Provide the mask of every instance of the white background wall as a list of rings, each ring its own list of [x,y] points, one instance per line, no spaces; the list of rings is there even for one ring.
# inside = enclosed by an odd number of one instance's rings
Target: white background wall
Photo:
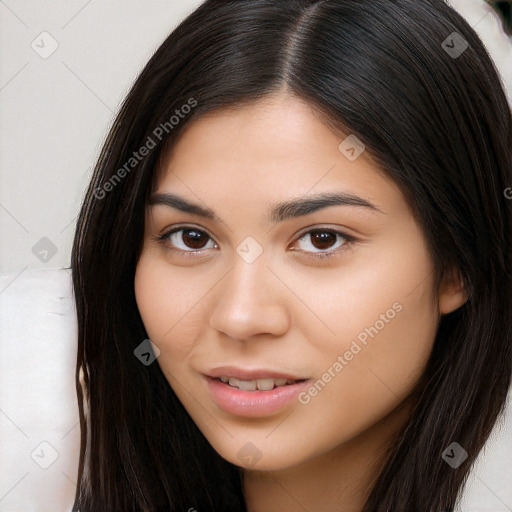
[[[67,267],[70,261],[70,251],[76,216],[95,161],[114,114],[138,73],[156,48],[184,16],[199,4],[201,0],[76,0],[56,1],[0,0],[0,273],[17,276],[29,269]],[[471,476],[462,506],[464,512],[512,512],[512,417],[509,409],[506,423],[494,433]],[[474,27],[483,33],[487,44],[502,66],[504,78],[512,85],[512,64],[511,45],[499,31],[497,21],[485,11],[480,0],[453,0]],[[31,250],[45,236],[55,247],[56,253],[44,263]],[[2,498],[14,483],[9,481],[7,471],[0,474],[0,512],[27,512],[20,508],[2,509]],[[20,503],[28,491],[21,486],[11,492],[9,503]],[[57,50],[47,58],[42,58],[31,46],[32,42],[40,53],[50,49],[52,44],[58,44]],[[3,279],[5,289],[13,279]],[[65,491],[71,496],[72,485]],[[39,36],[45,31],[51,36]],[[5,449],[0,438],[0,450]]]
[[[94,163],[114,114],[138,73],[156,48],[183,17],[199,5],[200,0],[144,1],[67,0],[63,1],[41,0],[37,1],[7,0],[0,4],[0,273],[19,271],[25,268],[52,267],[56,268],[69,265],[73,232],[82,196],[91,174]],[[57,253],[45,263],[32,254],[32,247],[43,237],[47,237],[56,247]],[[50,40],[37,37],[47,31],[58,44],[58,49],[47,59],[42,58],[31,48],[31,42],[50,49]]]

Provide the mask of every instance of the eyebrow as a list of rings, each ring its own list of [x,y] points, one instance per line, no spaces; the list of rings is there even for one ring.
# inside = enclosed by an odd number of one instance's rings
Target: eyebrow
[[[330,192],[291,200],[281,203],[272,206],[266,220],[270,223],[277,223],[289,219],[303,216],[311,214],[319,210],[332,206],[343,206],[362,207],[385,215],[385,212],[369,201],[354,194],[339,192]],[[174,194],[168,193],[163,193],[159,194],[155,193],[150,196],[149,201],[149,205],[163,205],[178,209],[178,210],[216,221],[221,221],[214,211],[209,208],[192,203],[185,199]]]

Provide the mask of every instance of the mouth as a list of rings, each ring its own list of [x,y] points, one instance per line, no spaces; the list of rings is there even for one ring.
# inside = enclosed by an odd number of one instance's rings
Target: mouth
[[[296,396],[309,385],[311,379],[299,377],[295,375],[263,370],[254,371],[223,367],[204,375],[211,400],[222,410],[232,415],[255,418],[269,416],[299,403]]]

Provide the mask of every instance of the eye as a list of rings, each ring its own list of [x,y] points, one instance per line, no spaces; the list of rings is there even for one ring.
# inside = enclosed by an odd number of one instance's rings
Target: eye
[[[342,232],[330,229],[318,228],[305,233],[294,243],[300,246],[299,251],[315,258],[324,258],[336,255],[340,253],[354,242],[357,242],[355,238]],[[220,246],[205,231],[191,226],[182,226],[171,230],[153,238],[156,240],[165,244],[169,250],[175,251],[181,253],[185,256],[196,256],[203,251],[210,249],[216,249]]]
[[[311,257],[323,258],[335,255],[339,253],[356,241],[355,238],[339,231],[324,229],[315,229],[304,234],[297,240],[297,244],[302,244],[301,252],[312,253]]]
[[[166,242],[170,245],[172,250],[180,251],[186,253],[196,253],[204,250],[219,247],[215,242],[208,234],[201,230],[193,227],[179,227],[156,237],[158,241]]]

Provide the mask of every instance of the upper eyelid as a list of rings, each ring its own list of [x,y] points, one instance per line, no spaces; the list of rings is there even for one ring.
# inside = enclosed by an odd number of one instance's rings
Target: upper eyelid
[[[298,235],[296,235],[297,239],[301,238],[305,235],[315,231],[322,231],[335,233],[351,239],[356,239],[356,236],[347,233],[348,229],[313,225],[300,230]]]

